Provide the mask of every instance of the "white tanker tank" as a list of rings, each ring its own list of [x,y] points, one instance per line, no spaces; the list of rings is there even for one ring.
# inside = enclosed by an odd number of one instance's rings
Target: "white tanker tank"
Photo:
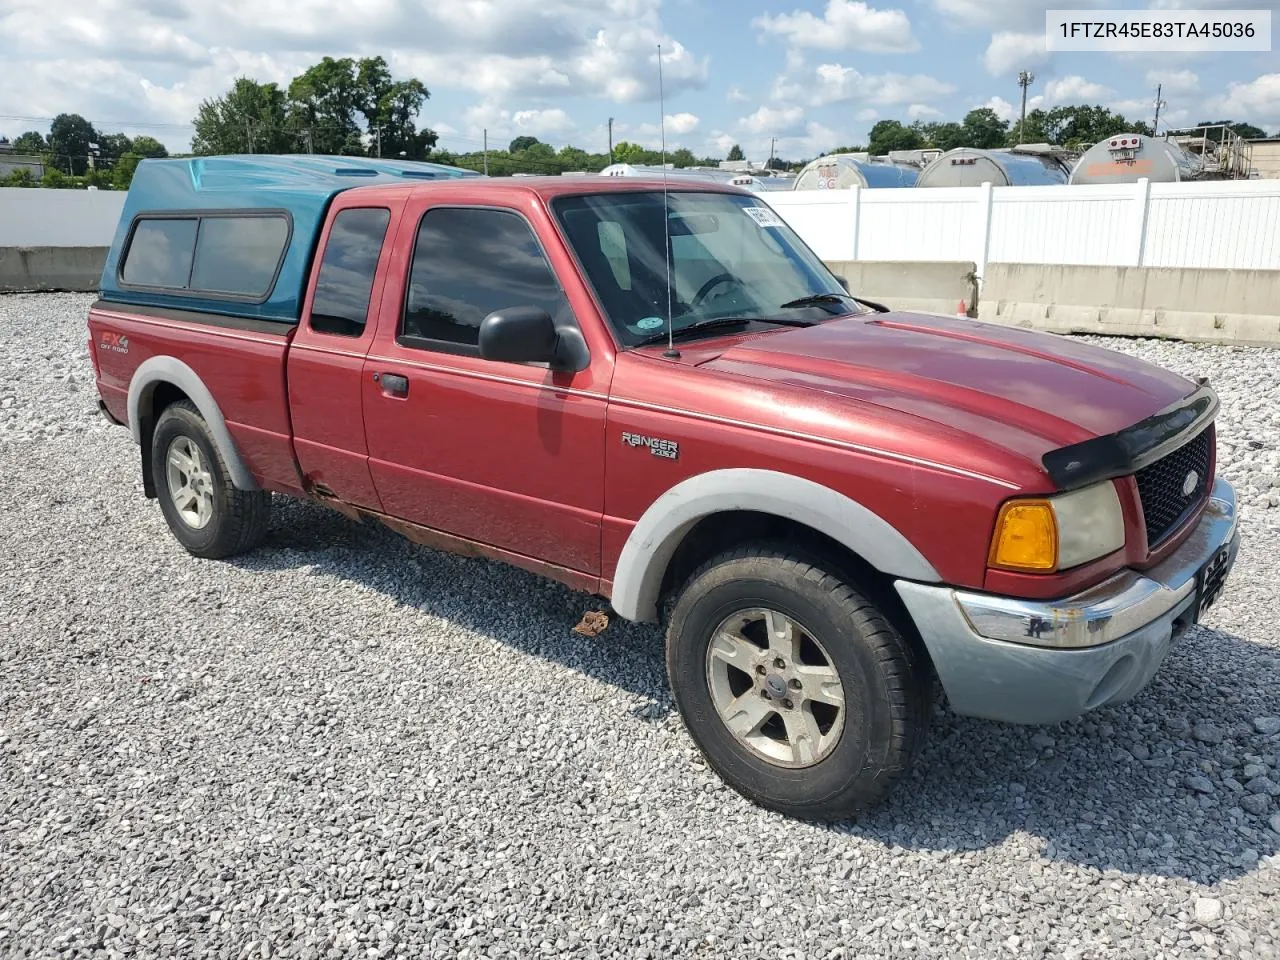
[[[1119,134],[1096,144],[1083,154],[1073,171],[1069,183],[1074,184],[1101,184],[1134,183],[1143,178],[1156,182],[1179,182],[1205,179],[1207,175],[1203,158],[1183,149],[1176,143],[1163,138],[1154,138],[1141,134]]]
[[[834,154],[815,159],[805,166],[795,178],[792,189],[797,190],[910,187],[915,185],[919,172],[917,168],[910,164],[870,158],[865,154]]]
[[[1034,144],[1005,149],[956,148],[943,154],[928,165],[920,175],[916,187],[957,187],[980,186],[987,181],[997,186],[1061,185],[1068,182],[1070,171],[1062,150],[1046,145]]]

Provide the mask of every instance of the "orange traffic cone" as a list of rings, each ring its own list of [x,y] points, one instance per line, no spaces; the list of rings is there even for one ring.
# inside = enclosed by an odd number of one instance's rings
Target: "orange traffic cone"
[[[956,316],[959,318],[967,318],[968,316],[967,308],[965,302],[961,300],[958,305]]]

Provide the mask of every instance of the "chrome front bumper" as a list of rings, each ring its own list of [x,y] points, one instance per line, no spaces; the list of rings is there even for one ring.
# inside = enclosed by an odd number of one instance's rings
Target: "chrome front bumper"
[[[1027,601],[900,581],[896,585],[926,644],[953,708],[959,713],[1015,722],[1048,723],[1067,719],[1096,707],[1125,701],[1144,688],[1163,661],[1173,640],[1194,623],[1218,594],[1234,562],[1238,543],[1235,490],[1225,481],[1218,480],[1196,528],[1185,542],[1160,565],[1141,573],[1129,569],[1080,594],[1057,601]]]

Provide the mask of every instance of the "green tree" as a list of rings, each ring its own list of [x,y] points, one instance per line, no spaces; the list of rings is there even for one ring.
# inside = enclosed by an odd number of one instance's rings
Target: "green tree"
[[[1193,130],[1198,131],[1207,127],[1228,127],[1237,135],[1245,139],[1259,139],[1267,137],[1265,131],[1249,123],[1226,121],[1199,122]],[[1221,130],[1212,130],[1205,134],[1208,139],[1219,143],[1223,135]]]
[[[22,134],[13,141],[14,152],[19,155],[37,156],[47,152],[49,148],[44,136],[38,132],[29,131]]]
[[[139,163],[143,158],[135,152],[129,152],[121,156],[111,169],[111,184],[113,188],[121,190],[128,190]]]
[[[1143,122],[1133,122],[1101,105],[1076,105],[1053,108],[1045,116],[1044,124],[1047,142],[1070,147],[1079,147],[1093,144],[1121,133],[1151,134],[1150,126]],[[1033,142],[1024,137],[1024,142]]]
[[[142,158],[165,158],[169,155],[165,146],[153,137],[144,135],[133,139],[132,152]]]
[[[101,134],[98,141],[100,149],[99,157],[109,165],[128,152],[132,151],[133,146],[131,138],[123,134],[115,133],[113,134]]]
[[[882,120],[874,125],[869,133],[870,141],[868,148],[872,155],[881,156],[893,151],[922,149],[926,144],[920,133],[894,120]]]
[[[962,128],[966,146],[982,149],[991,149],[1003,146],[1006,140],[1009,129],[1008,122],[1001,120],[992,108],[985,107],[971,110],[964,118]]]
[[[355,74],[357,102],[373,153],[385,156],[404,156],[409,159],[424,159],[436,144],[437,138],[433,130],[416,128],[416,120],[422,105],[429,97],[429,91],[419,80],[412,78],[400,81],[394,80],[384,58],[377,56],[358,60]]]
[[[680,148],[669,154],[669,161],[677,168],[684,168],[698,165],[696,158],[690,150],[686,148]]]
[[[52,122],[48,142],[48,149],[52,156],[53,164],[64,172],[74,175],[82,174],[88,169],[89,143],[99,142],[99,135],[90,122],[77,114],[63,114],[57,115]]]
[[[0,178],[0,187],[6,187],[27,188],[36,187],[38,184],[30,169],[24,168],[20,168],[12,171],[7,177]]]
[[[41,186],[45,188],[58,189],[73,186],[73,181],[55,167],[46,167],[44,174],[41,180]]]
[[[291,81],[288,90],[288,115],[290,124],[303,139],[305,151],[322,154],[343,155],[361,154],[365,152],[357,116],[368,102],[357,76],[357,62],[351,58],[336,59],[327,56]]]
[[[970,145],[970,133],[961,124],[954,122],[935,122],[923,123],[917,122],[911,126],[923,139],[927,146],[946,151]]]
[[[615,162],[619,163],[638,164],[644,163],[647,151],[640,145],[629,141],[620,141],[614,145],[613,153]]]
[[[740,145],[734,144],[729,151],[726,160],[731,161],[741,161],[745,160],[745,155]]]
[[[249,152],[274,153],[298,152],[298,141],[286,127],[285,95],[275,83],[260,84],[246,76],[235,79],[229,92],[224,96],[203,101],[194,120],[195,134],[192,141],[193,152],[198,155],[229,154]]]
[[[858,153],[868,152],[868,147],[861,145],[848,145],[846,146],[838,146],[829,151],[824,152],[821,156],[826,156],[839,154]]]
[[[541,142],[535,137],[525,135],[514,138],[509,144],[508,151],[513,154],[531,148]]]

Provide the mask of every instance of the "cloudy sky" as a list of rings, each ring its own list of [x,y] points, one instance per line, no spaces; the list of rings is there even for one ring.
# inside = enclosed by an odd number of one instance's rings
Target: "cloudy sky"
[[[0,0],[0,133],[13,137],[27,129],[47,130],[47,119],[61,112],[80,112],[104,130],[154,134],[172,149],[186,149],[199,100],[223,92],[237,74],[283,83],[323,56],[383,54],[397,76],[417,75],[432,92],[421,119],[440,133],[442,147],[478,150],[484,128],[495,145],[526,133],[555,144],[605,150],[607,118],[615,117],[615,137],[657,145],[656,45],[663,44],[669,144],[719,154],[740,141],[750,157],[765,157],[774,136],[781,156],[796,157],[863,139],[876,119],[958,119],[973,106],[990,105],[1005,117],[1015,114],[1018,70],[1034,69],[1033,105],[1096,101],[1149,121],[1157,82],[1163,83],[1171,123],[1231,118],[1280,132],[1280,53],[1125,56],[1044,52],[1045,7],[1280,8],[1280,0],[1081,0],[1045,3],[1028,0],[611,0],[96,0]]]

